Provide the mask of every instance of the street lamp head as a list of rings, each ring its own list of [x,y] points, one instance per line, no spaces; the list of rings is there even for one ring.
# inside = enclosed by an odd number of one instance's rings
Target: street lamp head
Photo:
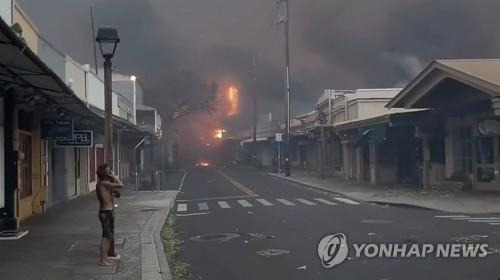
[[[130,76],[130,81],[135,82],[136,82],[137,77],[135,75],[131,75],[133,76]]]
[[[109,27],[105,27],[103,28],[99,28],[96,40],[99,45],[100,50],[102,55],[105,59],[110,59],[114,56],[116,49],[117,45],[120,41],[117,30],[114,28]]]

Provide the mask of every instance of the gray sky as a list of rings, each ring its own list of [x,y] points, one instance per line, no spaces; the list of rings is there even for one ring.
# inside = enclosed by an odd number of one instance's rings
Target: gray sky
[[[241,87],[243,98],[242,114],[232,124],[247,123],[250,109],[248,98],[253,81],[251,57],[257,52],[257,91],[260,97],[261,112],[272,111],[282,116],[283,100],[283,29],[275,24],[281,12],[274,0],[36,0],[18,0],[39,28],[41,33],[59,48],[83,63],[92,63],[89,6],[93,6],[97,26],[110,25],[118,28],[122,41],[114,62],[119,72],[138,75],[151,100],[168,100],[172,86],[178,79],[169,78],[189,70],[193,78],[208,83],[215,80],[221,89],[230,81]],[[291,42],[294,115],[308,111],[324,88],[347,89],[402,86],[433,59],[440,58],[482,58],[499,57],[500,49],[500,19],[497,15],[500,10],[500,0],[291,0]]]

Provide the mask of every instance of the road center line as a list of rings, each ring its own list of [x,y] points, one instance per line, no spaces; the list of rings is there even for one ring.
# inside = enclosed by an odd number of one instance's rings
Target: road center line
[[[187,171],[184,171],[184,174],[179,185],[178,190],[181,191],[182,191],[184,184],[186,178],[188,173]]]
[[[254,196],[254,197],[258,196],[256,193],[246,187],[229,176],[220,170],[218,170],[219,174],[225,178],[227,180],[234,186],[245,193],[250,196]]]

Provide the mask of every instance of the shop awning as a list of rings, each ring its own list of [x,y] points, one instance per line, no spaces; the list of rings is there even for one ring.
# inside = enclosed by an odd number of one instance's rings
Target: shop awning
[[[96,117],[86,106],[84,102],[78,98],[59,76],[52,71],[23,41],[8,25],[7,23],[0,19],[0,86],[5,87],[13,86],[19,94],[19,97],[38,94],[42,96],[49,105],[52,104],[59,105],[71,113],[87,117]]]
[[[149,132],[141,130],[139,127],[122,118],[113,115],[113,125],[122,129],[124,129],[136,134],[140,135],[153,137],[157,137],[157,135],[155,135]],[[104,120],[105,116],[105,112],[99,109],[92,106],[89,106],[90,110],[96,115],[100,117],[101,120]]]

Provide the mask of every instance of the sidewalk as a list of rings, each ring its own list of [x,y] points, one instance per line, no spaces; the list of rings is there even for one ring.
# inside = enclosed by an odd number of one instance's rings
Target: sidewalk
[[[80,280],[135,279],[171,279],[159,234],[169,211],[175,200],[176,192],[135,192],[123,189],[121,198],[117,199],[119,206],[116,210],[116,245],[117,251],[121,256],[121,260],[112,267],[97,267],[99,246],[101,231],[97,216],[98,206],[95,194],[91,194],[62,204],[49,209],[47,213],[32,217],[21,226],[31,231],[24,238],[14,241],[0,241],[0,274],[3,279],[21,279],[26,280],[37,279],[75,279]]]
[[[391,187],[375,186],[365,183],[350,181],[337,177],[333,177],[322,179],[316,174],[297,170],[293,170],[291,177],[286,177],[282,174],[268,173],[269,175],[330,192],[338,193],[355,200],[369,202],[402,205],[420,207],[442,211],[446,212],[476,214],[495,213],[500,213],[500,193],[490,192],[454,192],[449,190],[431,189],[418,189],[399,187]]]

